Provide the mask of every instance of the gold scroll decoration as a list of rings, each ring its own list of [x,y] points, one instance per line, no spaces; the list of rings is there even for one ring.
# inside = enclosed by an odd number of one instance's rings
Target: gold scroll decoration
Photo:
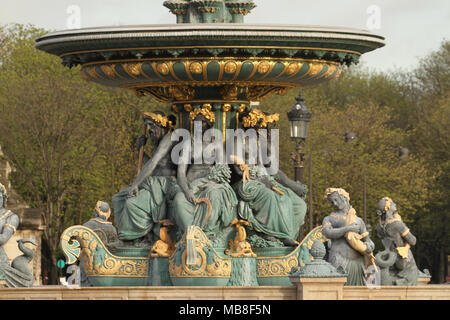
[[[187,238],[185,234],[181,241],[177,245],[177,252],[169,258],[169,273],[171,277],[230,277],[232,263],[230,258],[222,258],[212,246],[210,241],[200,228],[196,226],[191,226],[192,230],[191,237],[195,242],[196,260],[193,265],[189,265],[186,263],[187,257]],[[181,255],[181,263],[177,265],[176,258],[177,254]],[[209,260],[211,263],[207,264]]]
[[[85,271],[88,276],[115,276],[138,277],[148,277],[148,259],[136,257],[119,257],[110,253],[97,234],[92,230],[86,227],[79,225],[75,225],[65,230],[61,237],[61,245],[68,264],[73,264],[79,259],[82,263]]]
[[[319,241],[324,242],[328,240],[323,236],[322,231],[322,226],[317,226],[319,227],[314,228],[290,254],[284,256],[276,257],[256,257],[257,261],[257,277],[274,277],[289,276],[289,273],[293,267],[299,266],[299,257],[302,246],[306,245],[310,250],[312,245],[315,241]]]

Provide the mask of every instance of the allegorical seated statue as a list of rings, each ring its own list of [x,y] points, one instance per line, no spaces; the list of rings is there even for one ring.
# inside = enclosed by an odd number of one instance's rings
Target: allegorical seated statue
[[[183,152],[190,149],[187,145],[183,149],[181,156],[185,158],[178,166],[177,177],[177,181],[181,191],[176,194],[171,204],[171,220],[174,221],[178,228],[178,239],[185,233],[189,226],[198,226],[213,241],[221,239],[225,240],[226,236],[221,233],[229,226],[231,231],[230,223],[236,218],[237,197],[229,184],[231,176],[231,171],[228,165],[219,163],[209,164],[203,161],[197,165],[194,160],[194,152],[191,152],[191,162]],[[199,108],[195,109],[190,112],[190,120],[200,125],[203,133],[212,127],[215,121],[215,115],[211,110],[211,106],[206,104]],[[184,141],[191,144],[191,150],[194,150],[194,136],[191,136],[190,141]],[[202,140],[204,151],[209,144],[215,142]]]
[[[419,272],[412,253],[410,247],[416,245],[416,238],[410,231],[402,220],[400,215],[397,212],[396,204],[390,198],[386,197],[378,201],[378,207],[377,214],[381,217],[377,227],[377,232],[383,243],[385,250],[376,254],[376,262],[381,270],[381,285],[416,285],[418,280]]]
[[[167,202],[170,192],[176,183],[176,167],[171,160],[171,150],[174,144],[171,140],[171,134],[173,127],[173,120],[169,120],[162,112],[145,112],[143,115],[143,120],[147,128],[149,136],[154,146],[154,151],[151,158],[143,154],[145,163],[142,169],[131,186],[123,189],[113,196],[113,203],[115,216],[118,227],[118,234],[122,244],[125,241],[133,241],[133,244],[139,246],[150,246],[153,241],[159,239],[159,221],[166,219],[167,213]],[[139,137],[138,150],[147,142],[145,136]]]
[[[256,231],[258,235],[267,240],[275,242],[280,241],[286,246],[293,246],[297,245],[296,239],[300,230],[300,226],[304,223],[304,219],[306,211],[306,202],[300,197],[304,195],[305,189],[298,183],[291,180],[280,170],[274,175],[269,175],[258,150],[257,163],[246,165],[243,160],[236,157],[232,159],[236,164],[235,168],[237,172],[243,176],[243,179],[234,186],[239,200],[238,213],[239,217],[248,221],[248,229]],[[253,109],[250,113],[242,118],[243,127],[247,129],[255,129],[258,134],[263,130],[268,130],[266,129],[278,120],[277,114],[271,115],[266,115],[257,109]],[[246,159],[249,159],[249,149],[246,143],[245,148]],[[266,145],[270,150],[270,144]],[[296,190],[300,194],[295,194]]]
[[[346,285],[361,286],[366,284],[366,267],[375,263],[373,255],[374,244],[370,238],[363,220],[356,216],[356,212],[350,204],[350,198],[348,193],[342,188],[328,188],[325,192],[325,198],[331,203],[335,210],[334,212],[324,218],[323,223],[323,235],[332,242],[329,254],[328,260],[335,268],[342,267],[348,275]]]
[[[6,287],[31,287],[33,283],[33,275],[28,266],[29,262],[34,258],[34,251],[23,244],[30,243],[36,246],[37,244],[35,239],[23,239],[17,240],[19,249],[23,254],[17,257],[10,263],[9,259],[3,247],[11,238],[16,231],[19,225],[19,217],[14,213],[6,208],[8,195],[7,192],[6,187],[0,184],[0,279],[6,280]]]

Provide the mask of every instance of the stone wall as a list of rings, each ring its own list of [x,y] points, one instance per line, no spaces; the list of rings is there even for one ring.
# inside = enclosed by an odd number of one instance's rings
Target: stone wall
[[[186,286],[180,287],[85,287],[77,289],[69,289],[65,287],[49,286],[43,287],[12,289],[0,289],[0,299],[13,299],[17,300],[21,299],[60,300],[296,300],[296,292],[295,287],[207,287],[190,287]]]
[[[0,300],[12,299],[17,300],[30,300],[34,299],[43,300],[155,300],[175,300],[179,299],[190,300],[299,300],[297,286],[234,287],[108,287],[86,287],[75,289],[59,286],[46,286],[41,287],[10,289],[0,289]],[[374,299],[389,300],[450,300],[450,285],[425,285],[427,286],[404,287],[383,287],[379,289],[363,287],[342,287],[342,293],[333,298],[327,295],[326,299],[362,300],[370,300]],[[322,281],[316,289],[309,291],[318,294],[317,299],[324,299],[320,294],[321,290],[328,290]]]
[[[343,299],[346,300],[450,300],[450,285],[428,285],[424,286],[385,286],[378,288],[356,287],[348,286],[350,287],[344,287],[343,294]]]

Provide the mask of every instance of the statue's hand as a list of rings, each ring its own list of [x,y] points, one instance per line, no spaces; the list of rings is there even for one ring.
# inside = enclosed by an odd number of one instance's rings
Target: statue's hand
[[[195,204],[195,197],[192,191],[190,190],[185,190],[185,192],[184,193],[186,198],[190,203]]]
[[[138,152],[140,151],[141,147],[145,146],[147,142],[147,137],[144,135],[142,135],[138,138],[137,143],[137,148]]]
[[[369,241],[365,242],[365,243],[367,247],[366,251],[365,252],[369,254],[373,252],[375,247],[374,243],[372,241]]]
[[[347,226],[346,225],[347,232],[357,232],[355,233],[359,232],[360,228],[360,227],[357,223],[353,223],[351,224]]]
[[[209,181],[199,187],[200,190],[204,190],[209,188],[210,187],[214,187],[212,186],[216,185],[216,183],[212,181]]]
[[[127,197],[129,198],[137,196],[138,192],[139,191],[137,186],[131,186],[129,193],[128,191],[128,195]]]
[[[308,187],[304,184],[298,181],[295,181],[296,186],[296,190],[294,190],[299,196],[303,196],[307,194],[308,190]]]

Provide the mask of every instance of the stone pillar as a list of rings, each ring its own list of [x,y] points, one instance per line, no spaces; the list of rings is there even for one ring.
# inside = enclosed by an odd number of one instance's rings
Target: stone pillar
[[[346,277],[320,278],[306,278],[292,277],[291,282],[296,286],[297,290],[297,300],[343,300],[343,291],[344,285],[346,281]]]
[[[344,285],[347,280],[347,275],[341,268],[337,269],[329,263],[323,259],[326,253],[325,245],[319,241],[315,241],[310,250],[312,261],[306,264],[305,266],[295,270],[293,269],[290,274],[290,280],[293,285],[297,287],[297,299],[302,300],[342,300]]]

